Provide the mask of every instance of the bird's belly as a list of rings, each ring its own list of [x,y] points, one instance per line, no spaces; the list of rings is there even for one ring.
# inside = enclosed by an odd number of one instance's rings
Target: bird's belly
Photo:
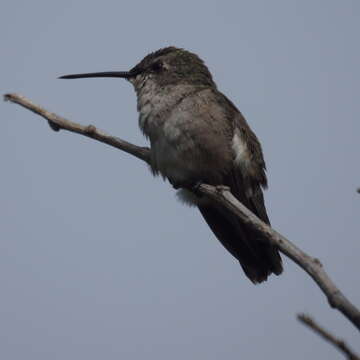
[[[150,139],[151,145],[151,168],[154,174],[159,174],[166,178],[174,185],[182,187],[199,182],[205,182],[211,184],[222,184],[223,175],[230,167],[232,163],[232,154],[231,149],[226,148],[227,140],[223,133],[208,127],[207,121],[194,122],[191,112],[185,111],[173,111],[165,116],[160,110],[155,108],[150,111],[144,112],[144,105],[140,113],[140,126],[145,134]],[[223,151],[224,143],[227,151]]]
[[[165,138],[152,144],[151,149],[152,160],[151,165],[152,170],[155,174],[160,173],[165,178],[167,178],[175,187],[196,184],[198,181],[202,181],[202,175],[196,162],[191,163],[186,155],[183,152],[167,142]],[[177,190],[177,196],[180,201],[185,204],[191,206],[205,205],[209,202],[206,198],[197,196],[190,190],[184,188]]]
[[[196,177],[196,173],[190,164],[185,159],[184,153],[181,149],[181,146],[177,146],[169,141],[166,137],[162,137],[151,143],[151,168],[156,173],[160,173],[164,177],[169,179],[172,184],[182,184],[190,181]]]

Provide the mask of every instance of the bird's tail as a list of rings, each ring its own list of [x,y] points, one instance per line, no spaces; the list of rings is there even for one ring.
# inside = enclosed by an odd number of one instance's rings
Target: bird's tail
[[[277,249],[266,241],[262,240],[259,234],[246,228],[234,215],[223,211],[212,205],[199,205],[199,210],[207,223],[213,232],[222,244],[234,257],[238,259],[247,277],[254,283],[260,283],[266,280],[271,273],[278,275],[283,271],[281,258]]]

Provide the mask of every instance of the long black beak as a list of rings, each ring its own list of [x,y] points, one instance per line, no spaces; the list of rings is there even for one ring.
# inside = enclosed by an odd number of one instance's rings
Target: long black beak
[[[129,78],[137,75],[137,72],[133,71],[111,71],[109,72],[100,72],[94,73],[74,74],[60,76],[59,79],[68,79],[87,78],[91,78],[108,77],[112,77],[123,78],[128,79]]]

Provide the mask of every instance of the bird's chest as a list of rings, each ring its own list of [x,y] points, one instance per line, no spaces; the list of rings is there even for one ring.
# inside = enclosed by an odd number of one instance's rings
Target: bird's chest
[[[146,93],[138,99],[139,125],[145,136],[149,138],[151,145],[151,168],[156,175],[158,173],[174,182],[178,182],[185,181],[188,176],[187,171],[187,167],[184,161],[184,153],[186,145],[186,136],[184,132],[184,123],[185,119],[174,108],[176,103],[172,97],[161,95],[151,95]]]

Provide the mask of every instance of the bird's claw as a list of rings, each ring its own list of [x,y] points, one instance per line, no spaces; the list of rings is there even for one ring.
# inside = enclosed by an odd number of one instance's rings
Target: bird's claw
[[[181,188],[189,190],[195,194],[195,195],[200,196],[199,189],[202,183],[201,181],[196,181],[198,182],[171,182],[172,185],[175,190],[176,188],[176,190]]]
[[[218,185],[217,184],[216,189],[218,192],[229,191],[231,190],[229,186],[223,185]]]

